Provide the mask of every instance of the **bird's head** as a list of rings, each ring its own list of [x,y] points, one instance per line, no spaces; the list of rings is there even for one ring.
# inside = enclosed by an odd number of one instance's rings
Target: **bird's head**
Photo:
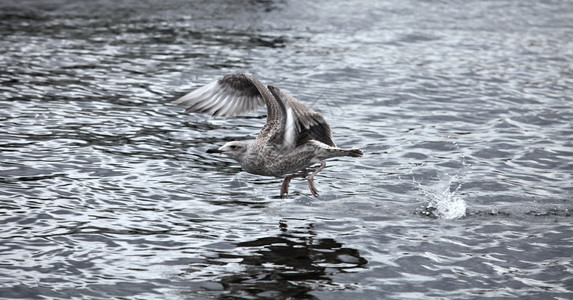
[[[240,162],[244,156],[250,143],[246,141],[232,141],[225,144],[219,148],[208,149],[206,153],[220,153],[224,154],[233,159]]]

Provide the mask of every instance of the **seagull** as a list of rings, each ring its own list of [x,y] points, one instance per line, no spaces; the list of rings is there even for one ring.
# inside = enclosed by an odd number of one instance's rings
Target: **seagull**
[[[358,149],[345,150],[337,147],[333,141],[331,129],[321,114],[316,112],[287,93],[272,85],[264,86],[261,82],[250,75],[244,74],[228,74],[217,80],[193,91],[174,101],[175,105],[186,108],[185,112],[193,112],[210,114],[214,117],[230,117],[240,115],[254,110],[265,105],[268,112],[266,122],[256,139],[251,141],[231,141],[218,148],[210,149],[206,153],[221,153],[237,161],[245,172],[260,175],[281,177],[286,175],[281,186],[280,193],[281,198],[288,193],[289,185],[291,180],[298,177],[307,178],[309,190],[315,197],[319,195],[314,183],[314,177],[326,167],[325,159],[344,156],[357,157],[363,156],[363,152]],[[308,168],[316,163],[321,165],[307,177],[309,172]]]

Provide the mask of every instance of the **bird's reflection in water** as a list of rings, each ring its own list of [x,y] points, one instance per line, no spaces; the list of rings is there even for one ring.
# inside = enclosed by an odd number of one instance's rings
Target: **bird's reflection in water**
[[[319,290],[346,287],[333,281],[330,276],[344,272],[350,272],[366,265],[367,260],[361,257],[358,250],[345,247],[340,243],[330,238],[316,238],[313,223],[289,229],[286,220],[282,220],[279,226],[281,233],[276,236],[262,238],[237,244],[237,248],[250,248],[254,251],[237,251],[253,253],[248,256],[244,256],[240,263],[244,271],[238,274],[223,277],[220,282],[229,296],[233,295],[252,296],[259,298],[271,298],[278,299],[293,298],[310,299],[315,298],[308,293],[314,290]]]

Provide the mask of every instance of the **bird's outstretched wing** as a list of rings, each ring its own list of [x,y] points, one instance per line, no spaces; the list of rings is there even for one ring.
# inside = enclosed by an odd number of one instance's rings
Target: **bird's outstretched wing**
[[[254,82],[252,77],[244,74],[231,74],[225,76],[218,80],[204,86],[189,93],[174,101],[173,103],[186,108],[186,112],[208,113],[216,117],[231,117],[253,111],[266,104],[262,94],[259,90]]]
[[[331,146],[335,146],[330,127],[324,119],[322,115],[314,111],[287,93],[271,85],[266,87],[259,81],[251,76],[244,74],[231,74],[191,92],[174,101],[174,104],[185,107],[187,112],[207,113],[217,117],[231,117],[252,111],[266,104],[267,110],[267,122],[256,139],[263,139],[271,143],[289,148],[295,147],[303,144],[309,140],[316,140]]]
[[[295,147],[303,144],[309,140],[315,140],[336,148],[336,146],[332,139],[332,132],[330,126],[324,119],[323,115],[313,110],[287,93],[271,85],[267,86],[272,94],[284,107],[282,127],[278,132],[284,132],[284,136],[281,136],[283,144],[290,147]]]

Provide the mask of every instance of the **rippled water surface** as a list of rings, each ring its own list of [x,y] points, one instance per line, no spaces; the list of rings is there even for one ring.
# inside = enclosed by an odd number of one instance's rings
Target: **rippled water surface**
[[[0,1],[0,224],[0,298],[179,299],[394,299],[507,297],[517,299],[573,299],[573,233],[571,212],[573,188],[573,6],[570,1],[223,1],[27,1]],[[324,115],[333,128],[335,142],[343,148],[359,147],[365,152],[365,157],[332,159],[315,180],[321,196],[312,198],[304,180],[293,180],[288,198],[278,198],[281,179],[243,173],[237,164],[223,157],[206,154],[204,150],[234,139],[254,138],[265,120],[264,111],[226,120],[184,113],[169,102],[223,75],[243,71],[286,90]]]

